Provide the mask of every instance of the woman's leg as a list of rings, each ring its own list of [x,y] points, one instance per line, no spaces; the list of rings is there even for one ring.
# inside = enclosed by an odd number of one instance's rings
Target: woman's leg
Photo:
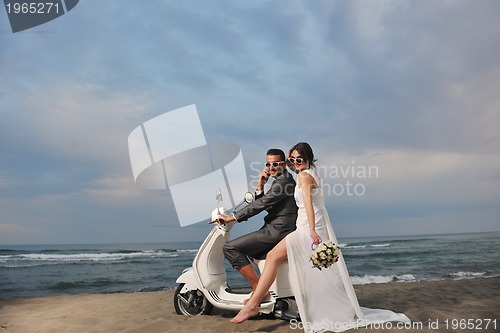
[[[233,323],[241,323],[249,318],[257,315],[259,304],[268,292],[269,288],[275,279],[276,278],[278,266],[287,258],[286,239],[285,237],[267,254],[265,266],[256,288],[252,295],[246,304],[231,321]]]

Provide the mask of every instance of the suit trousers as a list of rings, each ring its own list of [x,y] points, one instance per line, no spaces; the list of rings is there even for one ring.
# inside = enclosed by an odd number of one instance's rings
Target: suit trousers
[[[249,257],[256,259],[265,259],[267,254],[285,235],[277,240],[273,243],[265,243],[259,240],[265,233],[265,229],[261,229],[256,231],[239,237],[226,243],[223,249],[225,257],[236,270],[239,270],[250,263]]]

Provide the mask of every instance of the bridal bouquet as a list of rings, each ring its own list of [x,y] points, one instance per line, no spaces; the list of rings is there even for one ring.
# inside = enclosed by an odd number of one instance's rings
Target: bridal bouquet
[[[339,251],[339,247],[331,241],[327,241],[320,244],[315,248],[313,243],[313,247],[312,245],[313,250],[310,256],[310,261],[312,262],[313,268],[317,268],[320,270],[323,268],[327,268],[331,266],[338,261],[340,252]]]

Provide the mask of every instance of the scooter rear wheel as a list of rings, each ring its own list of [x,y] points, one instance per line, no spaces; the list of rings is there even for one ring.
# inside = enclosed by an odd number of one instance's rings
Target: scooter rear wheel
[[[177,288],[174,294],[174,307],[177,314],[182,315],[191,316],[195,316],[209,314],[212,312],[213,308],[212,304],[210,303],[199,289],[193,290],[188,291],[184,293],[180,293],[185,284],[181,283]]]

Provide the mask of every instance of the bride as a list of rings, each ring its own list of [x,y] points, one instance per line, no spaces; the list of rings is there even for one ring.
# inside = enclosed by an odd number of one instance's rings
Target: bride
[[[409,318],[403,314],[398,314],[389,310],[360,308],[341,253],[338,262],[326,269],[320,270],[311,267],[309,259],[312,242],[316,245],[329,240],[338,244],[330,222],[324,203],[320,180],[314,168],[315,159],[312,149],[308,143],[302,142],[291,147],[288,156],[289,166],[298,173],[294,196],[298,207],[297,229],[288,235],[267,254],[265,266],[256,289],[244,307],[230,322],[235,323],[240,323],[258,314],[259,305],[275,278],[279,264],[288,259],[290,269],[289,274],[291,286],[296,299],[303,327],[305,332],[320,332],[329,331],[340,332],[350,329],[390,321],[410,322]]]

